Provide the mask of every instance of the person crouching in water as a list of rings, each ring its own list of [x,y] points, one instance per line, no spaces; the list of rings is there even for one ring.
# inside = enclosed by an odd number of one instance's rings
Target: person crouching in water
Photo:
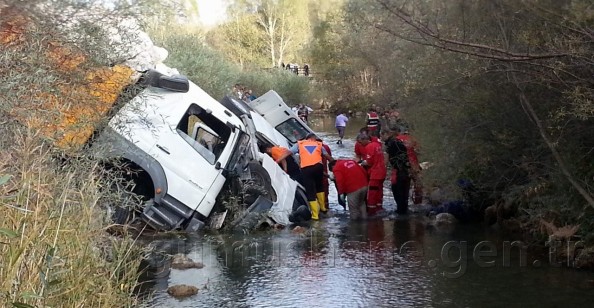
[[[306,136],[306,138],[297,142],[290,150],[295,154],[299,153],[300,161],[300,165],[305,184],[306,191],[312,215],[312,220],[318,220],[320,210],[326,212],[323,182],[324,171],[322,161],[325,156],[329,161],[333,161],[333,158],[327,153],[322,144],[322,143],[316,140],[317,138],[315,134],[311,133]]]
[[[261,152],[265,153],[271,156],[274,161],[294,180],[298,182],[305,187],[305,184],[301,170],[298,164],[291,151],[285,147],[266,144],[260,148]]]
[[[376,137],[372,142],[370,136],[366,135],[361,135],[359,138],[361,143],[365,146],[365,157],[363,161],[361,161],[361,165],[366,168],[369,176],[369,182],[367,202],[368,215],[371,216],[377,214],[383,210],[383,183],[386,177],[386,173],[387,173],[382,145]]]
[[[339,200],[343,205],[345,195],[348,202],[348,207],[350,219],[352,220],[367,219],[366,202],[368,181],[367,178],[367,173],[364,168],[359,165],[356,160],[339,159],[329,163],[329,170],[333,173]]]

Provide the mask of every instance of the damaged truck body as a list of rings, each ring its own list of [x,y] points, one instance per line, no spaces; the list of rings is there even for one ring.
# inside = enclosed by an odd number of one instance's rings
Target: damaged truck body
[[[268,155],[258,152],[258,143],[267,142],[283,145],[287,143],[270,124],[253,111],[237,112],[240,102],[228,97],[219,102],[186,78],[181,76],[169,76],[151,69],[141,78],[142,90],[113,115],[108,124],[93,142],[91,147],[93,154],[105,161],[117,161],[119,166],[124,166],[129,181],[133,182],[132,191],[142,199],[141,206],[137,210],[115,206],[114,217],[117,223],[126,223],[134,217],[139,218],[156,230],[199,230],[207,224],[219,228],[227,215],[229,200],[223,200],[223,196],[231,196],[238,205],[231,221],[224,224],[244,229],[253,228],[264,223],[270,225],[277,224],[284,225],[309,219],[310,215],[303,187],[293,180]],[[236,106],[231,111],[227,106]]]

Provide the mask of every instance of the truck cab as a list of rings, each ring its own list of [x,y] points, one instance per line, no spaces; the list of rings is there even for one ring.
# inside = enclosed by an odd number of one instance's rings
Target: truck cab
[[[277,92],[270,90],[250,103],[250,107],[259,114],[279,132],[287,141],[291,145],[304,138],[310,133],[314,133],[315,132],[293,112],[286,104]]]
[[[122,160],[134,171],[135,193],[140,192],[144,201],[140,215],[141,219],[157,230],[184,229],[194,231],[204,226],[213,212],[219,195],[229,180],[240,178],[245,181],[254,173],[275,184],[275,196],[267,199],[258,197],[248,207],[258,209],[269,216],[273,223],[288,224],[292,208],[295,202],[296,185],[287,181],[276,169],[277,165],[254,151],[254,128],[246,127],[245,121],[218,102],[199,87],[182,76],[170,76],[150,70],[144,80],[145,88],[114,115],[93,146],[97,155],[104,158]],[[265,171],[253,172],[249,168],[257,168],[257,164]]]

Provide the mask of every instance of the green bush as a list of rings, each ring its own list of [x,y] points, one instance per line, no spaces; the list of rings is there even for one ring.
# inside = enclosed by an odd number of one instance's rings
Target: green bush
[[[169,51],[169,56],[165,62],[168,66],[176,68],[213,97],[218,100],[225,95],[231,94],[232,87],[236,84],[240,84],[252,90],[256,96],[263,94],[272,89],[279,93],[289,105],[304,103],[310,104],[309,97],[309,83],[307,78],[298,77],[287,71],[279,69],[266,70],[258,68],[248,67],[244,69],[228,60],[220,53],[205,45],[203,33],[198,29],[189,29],[178,26],[169,27],[161,27],[150,31],[156,44],[165,48]],[[171,28],[177,29],[172,32]]]

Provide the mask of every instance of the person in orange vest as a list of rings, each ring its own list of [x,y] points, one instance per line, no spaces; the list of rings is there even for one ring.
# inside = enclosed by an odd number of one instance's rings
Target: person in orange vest
[[[325,197],[323,183],[324,170],[323,165],[323,157],[326,157],[329,161],[333,161],[333,158],[327,153],[322,144],[322,142],[317,141],[316,135],[310,132],[306,137],[306,138],[297,142],[290,150],[295,154],[299,153],[300,161],[300,165],[305,184],[306,191],[312,216],[312,220],[319,220],[319,211],[326,212],[327,210],[325,204]]]
[[[366,121],[367,127],[371,135],[378,137],[380,136],[380,129],[381,131],[380,123],[380,119],[375,107],[375,105],[371,105],[373,106],[369,108],[369,111],[366,116]]]
[[[383,183],[386,177],[386,173],[387,173],[382,145],[377,138],[373,142],[369,136],[363,135],[361,138],[361,142],[365,147],[365,159],[361,162],[362,166],[366,167],[368,172],[369,178],[367,205],[367,211],[370,216],[377,214],[383,209]]]
[[[301,170],[292,152],[288,149],[284,147],[280,146],[275,146],[268,144],[261,147],[261,151],[271,156],[292,179],[298,182],[305,187],[305,182],[304,182]]]
[[[350,219],[353,220],[366,219],[367,215],[366,206],[366,200],[368,185],[367,173],[363,167],[358,164],[356,160],[341,159],[329,162],[329,167],[333,174],[340,202],[344,204],[344,196],[345,194],[348,201],[348,207]]]
[[[410,166],[409,172],[410,178],[413,183],[413,204],[420,204],[422,201],[422,185],[420,181],[420,171],[421,169],[418,158],[418,144],[415,138],[410,135],[408,128],[404,127],[400,127],[400,131],[396,137],[398,139],[403,143],[406,148]]]

